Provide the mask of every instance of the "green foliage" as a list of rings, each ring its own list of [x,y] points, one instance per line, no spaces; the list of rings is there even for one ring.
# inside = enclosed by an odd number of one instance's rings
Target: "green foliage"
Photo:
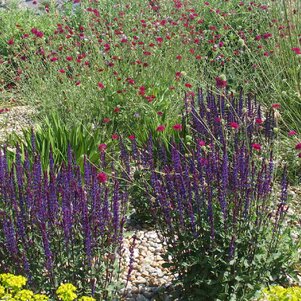
[[[13,146],[19,145],[24,156],[26,151],[30,153],[35,152],[40,155],[43,167],[47,169],[49,165],[49,153],[51,149],[55,163],[67,162],[68,146],[70,146],[79,165],[83,167],[84,159],[85,155],[91,162],[96,163],[99,161],[99,156],[98,145],[105,142],[106,133],[101,128],[93,129],[92,126],[81,124],[70,129],[62,121],[54,112],[53,114],[48,116],[45,120],[45,124],[36,128],[35,130],[25,129],[23,131],[23,135],[12,134],[9,139],[9,144]],[[35,139],[35,150],[33,150],[32,141],[32,134]],[[11,151],[10,154],[13,158],[15,152]],[[113,146],[112,142],[108,141],[108,145]]]
[[[183,287],[183,300],[188,300],[193,301],[202,299],[219,301],[250,300],[254,297],[254,293],[268,283],[287,283],[286,274],[294,275],[293,265],[298,261],[297,250],[296,246],[290,237],[290,231],[286,230],[277,237],[275,237],[274,228],[265,226],[258,228],[245,221],[239,221],[240,233],[236,240],[235,246],[236,250],[231,259],[229,256],[229,247],[233,238],[232,232],[225,236],[222,229],[222,224],[216,226],[216,236],[214,241],[210,242],[209,231],[205,221],[199,221],[204,228],[204,232],[209,232],[196,240],[190,232],[181,233],[176,242],[173,242],[168,248],[166,256],[172,258],[172,263],[167,264],[174,272],[179,274],[179,279],[175,282]]]

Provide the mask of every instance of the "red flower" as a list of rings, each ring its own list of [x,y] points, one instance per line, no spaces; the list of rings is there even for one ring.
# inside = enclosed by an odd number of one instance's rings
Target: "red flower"
[[[135,140],[136,136],[135,138],[135,135],[130,135],[128,138],[131,140]]]
[[[176,79],[179,79],[182,75],[183,74],[179,71],[177,71],[176,74]]]
[[[202,147],[206,145],[206,142],[202,140],[200,140],[198,144],[199,144],[200,147]]]
[[[294,51],[296,55],[300,55],[301,53],[301,49],[297,47],[295,47],[291,49],[293,50],[291,51]]]
[[[259,151],[261,150],[261,145],[257,143],[253,143],[252,146],[253,149]]]
[[[158,116],[163,116],[163,112],[159,111],[157,113]]]
[[[239,124],[236,122],[230,122],[229,124],[232,129],[238,129],[239,128]]]
[[[185,87],[190,88],[193,86],[189,83],[187,83],[186,82]]]
[[[98,82],[98,86],[100,89],[104,89],[105,87],[103,83],[102,82]]]
[[[118,133],[117,135],[116,133],[112,135],[112,139],[115,140],[117,140],[119,138]]]
[[[264,121],[260,118],[256,118],[255,123],[258,124],[262,124],[263,122]]]
[[[109,123],[110,122],[110,118],[105,117],[103,120],[104,123]]]
[[[176,59],[180,61],[182,58],[182,56],[181,55],[177,55],[176,58]]]
[[[216,77],[215,80],[216,80],[216,84],[217,88],[225,88],[227,86],[227,82],[226,80],[221,78],[222,77]]]
[[[297,132],[293,130],[291,130],[288,132],[288,136],[293,136],[297,134]]]
[[[142,96],[144,96],[146,91],[145,92],[146,88],[144,86],[140,86],[139,89],[139,90],[138,94]]]
[[[272,108],[274,109],[278,109],[282,106],[278,103],[274,103],[273,105],[272,103]]]
[[[156,131],[161,132],[163,132],[165,130],[165,126],[163,125],[159,125],[156,129]]]
[[[298,143],[295,147],[296,150],[301,150],[301,143]]]
[[[59,69],[60,74],[61,73],[65,73],[66,71],[63,69]]]
[[[182,125],[180,124],[175,124],[174,126],[173,124],[173,129],[177,131],[181,131],[182,129]]]
[[[154,96],[156,95],[151,95],[149,96],[145,96],[145,97],[150,104],[156,97]]]
[[[120,112],[120,108],[119,107],[115,107],[114,110],[115,114],[116,113]]]
[[[106,150],[107,146],[106,144],[102,143],[98,145],[98,149],[100,152],[104,152]]]
[[[44,35],[44,33],[39,31],[37,31],[35,35],[36,35],[36,37],[42,38]]]
[[[128,78],[127,77],[127,82],[132,85],[136,83],[135,82],[134,79]]]
[[[58,58],[57,57],[53,57],[49,60],[52,62],[58,61]]]
[[[101,172],[97,174],[97,178],[100,183],[105,183],[107,180],[107,175],[103,172]]]
[[[71,56],[67,56],[66,59],[68,61],[72,61],[73,59],[73,57]]]
[[[298,157],[301,158],[301,153],[300,154],[299,152]]]
[[[9,45],[13,45],[14,44],[14,40],[12,39],[11,39],[7,41],[8,46]]]

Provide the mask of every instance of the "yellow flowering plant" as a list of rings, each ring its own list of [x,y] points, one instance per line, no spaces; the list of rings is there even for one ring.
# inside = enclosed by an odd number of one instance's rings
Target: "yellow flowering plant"
[[[0,300],[3,301],[49,301],[50,299],[47,295],[43,294],[36,294],[32,291],[24,288],[27,282],[26,278],[22,276],[16,276],[9,273],[0,274]],[[85,296],[78,298],[76,292],[77,288],[70,283],[65,283],[60,285],[56,291],[56,294],[59,300],[64,301],[97,301],[93,297]]]
[[[297,287],[297,286],[285,288],[281,286],[277,285],[278,286],[274,286],[267,288],[263,289],[261,293],[261,297],[260,297],[259,301],[297,301],[301,300],[301,287]]]

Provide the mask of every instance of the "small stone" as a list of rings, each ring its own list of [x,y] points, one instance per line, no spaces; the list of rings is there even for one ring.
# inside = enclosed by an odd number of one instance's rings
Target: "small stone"
[[[138,294],[139,292],[139,288],[135,286],[133,286],[131,290],[131,293],[134,294]]]
[[[147,280],[146,279],[142,277],[137,277],[139,278],[135,279],[135,283],[140,284],[146,284],[147,282]]]
[[[138,296],[137,294],[136,301],[149,301],[143,294],[139,294]]]
[[[143,295],[148,299],[152,299],[150,298],[154,297],[155,293],[153,292],[149,292],[145,291],[144,293],[143,291]]]

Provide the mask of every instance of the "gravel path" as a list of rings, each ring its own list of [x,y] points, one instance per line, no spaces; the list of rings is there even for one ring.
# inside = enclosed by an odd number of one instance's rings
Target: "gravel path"
[[[172,295],[174,289],[171,283],[173,278],[168,269],[161,267],[164,262],[162,257],[164,253],[164,246],[161,242],[157,232],[155,231],[140,230],[135,233],[136,239],[133,251],[133,270],[129,279],[126,289],[123,290],[123,296],[122,300],[129,301],[168,301],[175,300]],[[129,265],[131,239],[125,239],[124,242],[125,250],[124,257],[126,260],[126,266]],[[124,283],[126,283],[127,273],[123,275]]]
[[[16,106],[9,108],[0,108],[0,146],[4,143],[9,134],[16,132],[17,134],[21,134],[23,128],[30,127],[34,125],[32,118],[35,110],[27,106]]]

